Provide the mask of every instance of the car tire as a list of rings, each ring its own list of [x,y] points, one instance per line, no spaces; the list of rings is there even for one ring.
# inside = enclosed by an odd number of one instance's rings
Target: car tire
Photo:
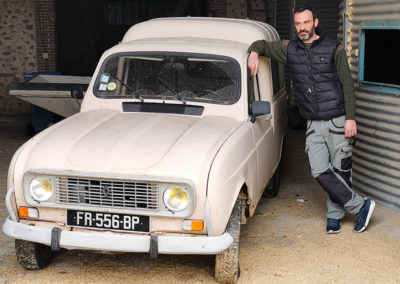
[[[279,163],[279,164],[267,186],[263,193],[263,197],[269,198],[273,198],[276,197],[279,191],[280,185],[280,173],[281,163]]]
[[[273,198],[277,196],[280,188],[280,178],[282,163],[283,158],[285,150],[285,146],[283,143],[283,146],[281,154],[281,158],[277,167],[274,173],[267,186],[262,195],[263,197],[268,198]]]
[[[238,279],[240,275],[239,256],[239,241],[240,237],[241,215],[241,205],[240,198],[238,198],[235,204],[230,217],[226,228],[226,232],[230,234],[233,238],[233,242],[229,248],[222,252],[216,255],[215,262],[215,276],[218,282],[223,283],[235,283]]]
[[[48,266],[51,262],[55,256],[55,252],[51,251],[50,247],[45,245],[33,242],[23,240],[15,239],[15,247],[17,259],[21,266],[28,270],[37,270],[42,269]]]

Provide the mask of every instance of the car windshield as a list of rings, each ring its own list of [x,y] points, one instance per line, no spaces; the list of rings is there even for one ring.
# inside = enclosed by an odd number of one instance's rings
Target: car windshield
[[[239,99],[240,89],[240,73],[239,64],[233,58],[211,55],[177,54],[128,54],[113,54],[106,59],[99,73],[94,89],[95,96],[102,98],[135,98],[143,100],[152,99],[205,102],[219,104],[233,104]]]

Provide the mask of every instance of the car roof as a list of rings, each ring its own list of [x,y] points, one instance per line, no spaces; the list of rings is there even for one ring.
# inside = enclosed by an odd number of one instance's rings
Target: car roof
[[[166,52],[176,53],[207,54],[226,56],[235,58],[238,60],[244,56],[247,56],[248,45],[238,42],[216,39],[193,38],[187,37],[181,37],[177,38],[156,38],[140,39],[119,44],[115,46],[106,52],[107,55],[118,53],[132,52],[147,53],[153,54],[159,52],[163,53]]]
[[[131,27],[126,33],[122,41],[122,43],[141,39],[160,38],[198,38],[219,40],[223,40],[242,43],[248,46],[256,40],[264,39],[268,41],[272,41],[279,40],[279,35],[273,27],[265,23],[244,19],[238,19],[203,17],[179,17],[175,18],[160,18],[154,19],[137,24]]]

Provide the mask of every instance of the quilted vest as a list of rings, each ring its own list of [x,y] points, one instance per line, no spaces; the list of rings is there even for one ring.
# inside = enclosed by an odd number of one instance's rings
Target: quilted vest
[[[295,102],[299,109],[300,114],[303,118],[313,120],[328,120],[341,115],[345,114],[344,103],[343,89],[338,77],[335,67],[334,57],[336,49],[340,43],[337,40],[326,37],[322,33],[319,39],[313,42],[310,51],[306,49],[304,43],[299,39],[289,42],[288,47],[288,65],[294,85],[295,91]]]

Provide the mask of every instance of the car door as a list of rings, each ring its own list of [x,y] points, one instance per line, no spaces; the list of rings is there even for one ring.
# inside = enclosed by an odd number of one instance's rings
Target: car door
[[[274,140],[273,117],[274,113],[272,112],[271,114],[259,116],[252,125],[252,129],[257,157],[257,163],[258,183],[257,192],[254,193],[254,197],[259,198],[273,174],[276,162],[276,152],[281,151],[275,145]],[[271,110],[274,109],[272,100],[273,94],[272,82],[271,75],[270,60],[260,56],[260,65],[259,72],[256,76],[252,76],[251,83],[254,89],[254,100],[269,101],[271,104]]]

